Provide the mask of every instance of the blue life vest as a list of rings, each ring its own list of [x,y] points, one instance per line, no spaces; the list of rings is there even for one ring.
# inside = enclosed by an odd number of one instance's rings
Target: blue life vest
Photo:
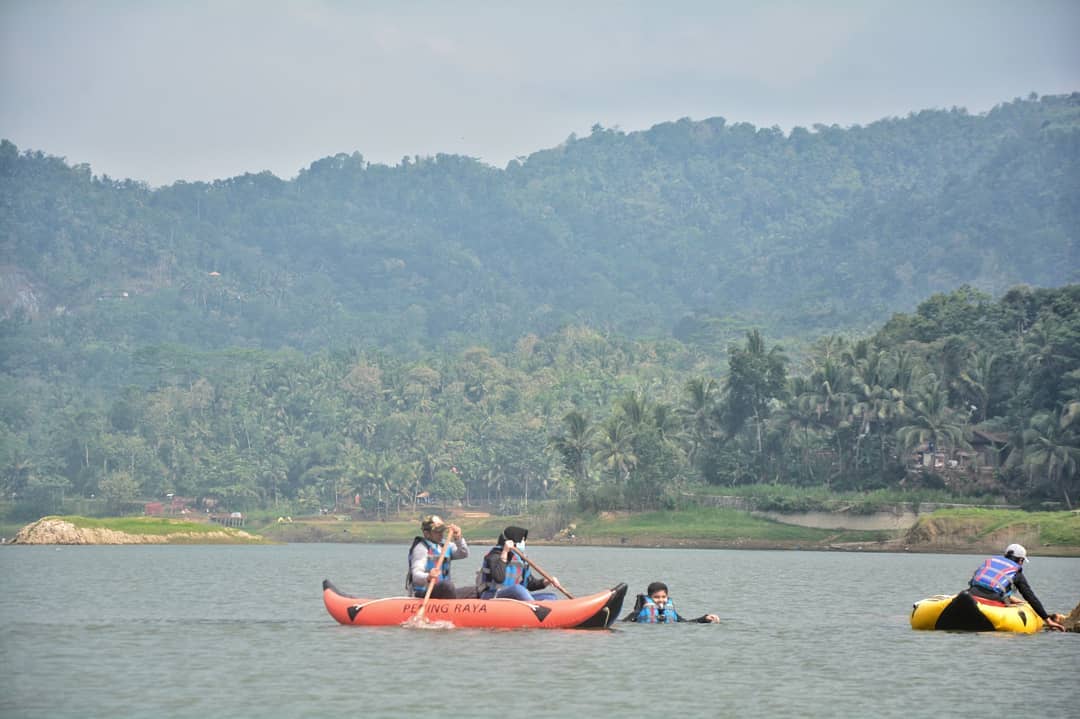
[[[1002,556],[992,556],[985,561],[974,574],[969,582],[969,586],[988,590],[1003,599],[1009,594],[1013,587],[1013,578],[1020,569],[1020,564]]]
[[[670,598],[662,610],[649,596],[644,597],[644,603],[635,620],[638,623],[675,623],[679,621],[679,617]]]
[[[437,565],[440,554],[444,551],[445,545],[438,545],[423,537],[415,537],[409,552],[409,566],[407,583],[412,585],[412,591],[417,596],[423,596],[427,589],[427,584],[415,584],[412,580],[411,557],[412,551],[417,545],[422,543],[426,546],[428,554],[424,570],[428,573]],[[450,577],[451,556],[454,549],[451,548],[440,569],[440,581],[448,581]]]
[[[491,562],[501,561],[500,557],[503,547],[494,547],[487,555],[482,565],[477,587],[479,591],[494,593],[502,588],[520,584],[527,588],[531,573],[529,566],[515,553],[511,552],[509,560],[506,565],[504,580],[500,583],[496,583],[491,576]]]

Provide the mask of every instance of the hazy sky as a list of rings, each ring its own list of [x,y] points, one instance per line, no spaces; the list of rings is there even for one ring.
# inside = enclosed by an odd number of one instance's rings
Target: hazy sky
[[[1021,95],[1080,92],[1080,0],[878,1],[613,2],[333,1],[0,0],[0,135],[20,146],[91,164],[95,173],[140,179],[156,185],[270,170],[285,179],[325,155],[359,150],[369,161],[396,164],[404,155],[465,154],[501,167],[512,158],[557,145],[573,132],[586,136],[594,123],[635,131],[687,116],[697,120],[715,116],[766,126],[852,125],[925,108],[965,107],[974,114]]]

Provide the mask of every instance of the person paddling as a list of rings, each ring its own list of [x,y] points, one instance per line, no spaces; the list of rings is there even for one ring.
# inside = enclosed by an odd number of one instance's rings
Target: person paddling
[[[549,582],[544,578],[534,576],[528,563],[523,560],[528,532],[524,527],[508,526],[501,533],[496,544],[484,557],[477,581],[477,588],[481,599],[502,598],[518,599],[522,601],[555,600],[559,597],[553,593],[536,591],[549,586]]]
[[[639,594],[633,610],[621,620],[630,622],[656,624],[685,622],[704,623],[718,623],[721,619],[715,614],[706,614],[694,619],[686,619],[679,614],[669,596],[669,590],[665,583],[657,581],[649,584],[645,594]]]
[[[1027,559],[1026,549],[1022,545],[1013,543],[1007,547],[1004,554],[990,557],[976,570],[969,582],[968,592],[973,596],[998,601],[1006,604],[1019,603],[1010,596],[1014,589],[1019,592],[1032,608],[1043,620],[1048,628],[1064,632],[1064,627],[1055,617],[1048,614],[1030,586],[1022,571]]]
[[[460,528],[453,524],[446,524],[442,518],[437,515],[427,515],[421,522],[422,536],[415,536],[409,551],[409,570],[406,580],[406,591],[417,597],[425,597],[429,581],[434,580],[436,583],[429,596],[438,599],[453,599],[460,596],[451,579],[451,561],[468,557],[469,550]],[[436,569],[446,541],[454,543],[449,550],[449,554],[438,569]],[[461,597],[475,597],[471,588],[461,593]]]

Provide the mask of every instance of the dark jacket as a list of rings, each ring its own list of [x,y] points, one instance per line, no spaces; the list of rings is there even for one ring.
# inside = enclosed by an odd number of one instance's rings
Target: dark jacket
[[[1044,621],[1048,618],[1048,614],[1043,606],[1031,588],[1021,568],[1013,575],[1012,580],[1013,586],[1030,605],[1034,610]],[[969,590],[972,594],[989,599],[998,599],[998,597],[978,586],[973,586]]]
[[[499,587],[506,578],[506,563],[501,560],[502,545],[493,548],[484,556],[482,571],[484,579],[489,578]],[[546,580],[530,572],[525,588],[531,592],[547,587]]]

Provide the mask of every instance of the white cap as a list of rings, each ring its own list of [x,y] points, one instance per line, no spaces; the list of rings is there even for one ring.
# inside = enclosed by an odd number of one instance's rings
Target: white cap
[[[1013,543],[1008,546],[1005,551],[1005,555],[1012,555],[1014,558],[1027,560],[1027,556],[1026,549],[1020,544]]]

